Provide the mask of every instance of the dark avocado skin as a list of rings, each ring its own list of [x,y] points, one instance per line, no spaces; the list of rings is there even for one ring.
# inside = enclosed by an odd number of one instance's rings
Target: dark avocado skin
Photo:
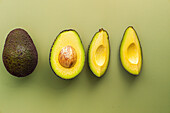
[[[125,72],[127,72],[132,75],[135,76],[139,76],[142,70],[143,66],[143,56],[142,47],[140,41],[138,37],[138,35],[136,31],[133,26],[129,26],[125,29],[120,45],[119,48],[119,59],[121,63],[121,65],[124,69],[125,70],[127,71]],[[126,70],[123,65],[121,61],[120,54],[120,50],[123,39],[124,35],[125,35],[126,31],[129,27],[131,27],[135,32],[137,36],[137,38],[139,42],[141,51],[142,60],[141,64],[142,62],[141,67],[141,69],[139,74],[137,75],[135,75],[131,73]]]
[[[81,39],[80,36],[76,30],[72,29],[66,29],[68,30],[64,30],[59,33],[53,43],[50,50],[49,59],[49,63],[52,70],[55,74],[56,76],[64,80],[71,80],[78,76],[81,72],[76,76],[70,79],[65,79],[57,75],[53,69],[51,65],[51,59],[50,61],[51,57],[52,48],[59,35],[64,32],[71,31],[76,32],[79,37],[80,40],[84,50],[84,47]],[[84,62],[85,64],[85,61]],[[84,66],[83,67],[84,69]]]
[[[38,62],[38,54],[35,46],[31,38],[27,32],[24,30],[19,28],[11,31],[8,35],[6,39],[3,51],[3,56],[2,54],[3,60],[4,65],[9,73],[17,77],[24,77],[32,73],[34,70]]]
[[[99,30],[99,31],[95,33],[88,47],[88,52],[87,53],[88,55],[87,56],[88,66],[90,70],[93,74],[94,75],[95,75],[95,77],[100,78],[104,76],[107,71],[110,64],[110,60],[111,52],[111,47],[109,47],[109,58],[108,64],[106,70],[102,76],[100,77],[97,76],[94,74],[89,65],[89,52],[90,46],[93,41],[94,38],[97,33],[101,30],[105,31],[107,33],[109,42],[109,46],[110,46],[110,44],[109,35],[107,31],[102,28],[100,29]]]

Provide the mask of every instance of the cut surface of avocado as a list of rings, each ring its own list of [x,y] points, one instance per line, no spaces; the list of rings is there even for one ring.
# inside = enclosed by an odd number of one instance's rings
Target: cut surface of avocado
[[[84,65],[85,59],[85,52],[82,43],[78,34],[75,30],[69,29],[71,30],[65,30],[63,31],[58,35],[51,48],[50,57],[50,63],[51,67],[55,74],[64,79],[71,79],[78,75],[82,70]]]
[[[105,72],[108,66],[109,60],[110,49],[109,44],[109,38],[108,34],[105,30],[101,29],[100,28],[99,32],[96,33],[93,38],[89,46],[88,56],[88,60],[89,66],[91,70],[97,77],[101,77]]]
[[[135,30],[132,26],[130,26],[125,30],[124,34],[120,47],[120,59],[123,67],[130,73],[134,75],[139,75],[142,65],[142,51],[139,39],[137,34]]]

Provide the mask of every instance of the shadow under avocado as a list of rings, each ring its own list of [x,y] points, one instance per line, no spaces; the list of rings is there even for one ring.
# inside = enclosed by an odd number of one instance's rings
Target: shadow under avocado
[[[121,75],[122,79],[125,79],[123,80],[127,82],[127,85],[128,83],[131,87],[132,83],[133,85],[136,80],[137,79],[141,76],[139,76],[133,75],[129,73],[129,72],[125,70],[121,63],[119,53],[118,56],[118,68],[120,73],[120,77]]]
[[[31,83],[34,78],[32,75],[32,74],[29,75],[25,77],[20,77],[20,78],[10,75],[13,77],[10,77],[9,81],[10,79],[12,84],[13,83],[12,85],[18,87],[24,87],[30,84],[31,84]]]
[[[104,72],[104,76],[103,74],[101,78],[100,76],[100,78],[95,75],[94,74],[91,70],[88,63],[88,56],[85,57],[87,57],[86,60],[84,68],[86,77],[88,78],[89,84],[93,87],[95,87],[98,83],[99,85],[99,81],[100,83],[105,77],[106,72],[105,74]],[[86,52],[86,54],[87,54],[87,53]],[[107,70],[106,69],[106,71],[107,71]]]
[[[49,62],[45,62],[47,63],[44,63],[42,69],[43,67],[44,72],[43,70],[43,75],[44,79],[43,77],[44,80],[43,80],[45,83],[47,87],[54,89],[64,89],[69,87],[69,85],[70,87],[73,81],[74,83],[77,79],[77,77],[74,78],[70,80],[65,80],[61,78],[56,75],[55,74],[52,70],[50,66]]]

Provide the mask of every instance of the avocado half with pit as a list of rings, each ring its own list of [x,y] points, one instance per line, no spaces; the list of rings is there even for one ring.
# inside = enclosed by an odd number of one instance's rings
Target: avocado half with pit
[[[59,34],[55,40],[51,48],[50,55],[50,64],[53,71],[56,75],[63,79],[71,79],[77,76],[82,70],[84,66],[85,58],[85,53],[84,48],[83,46],[79,35],[75,30],[69,29],[70,30],[65,30],[60,33]]]
[[[101,77],[106,71],[108,67],[110,55],[110,51],[109,36],[106,30],[102,29],[100,29],[94,36],[89,46],[88,55],[88,60],[89,66],[91,70],[97,77]]]
[[[141,70],[142,64],[142,51],[139,39],[137,34],[135,30],[132,26],[129,26],[125,31],[123,37],[122,42],[121,40],[120,51],[120,57],[121,63],[125,70],[129,72],[130,74],[135,75],[139,75],[139,74]]]

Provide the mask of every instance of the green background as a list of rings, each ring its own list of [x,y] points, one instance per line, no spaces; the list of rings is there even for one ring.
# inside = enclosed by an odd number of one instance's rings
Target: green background
[[[15,28],[24,28],[31,36],[38,51],[38,64],[35,70],[31,75],[24,78],[17,78],[12,76],[6,71],[1,58],[0,63],[0,113],[170,113],[170,0],[103,0],[23,0],[0,0],[0,56],[2,56],[3,47],[8,33]],[[74,80],[63,80],[54,75],[49,64],[49,55],[51,46],[56,36],[63,30],[71,28],[75,29],[79,34],[82,40],[86,53],[92,37],[101,27],[108,31],[110,38],[111,53],[110,64],[106,73],[103,77],[99,79],[94,76],[90,71],[86,60],[84,68],[80,74]],[[131,24],[137,31],[143,50],[143,67],[140,75],[136,77],[129,74],[122,68],[119,59],[119,47],[124,31]]]

